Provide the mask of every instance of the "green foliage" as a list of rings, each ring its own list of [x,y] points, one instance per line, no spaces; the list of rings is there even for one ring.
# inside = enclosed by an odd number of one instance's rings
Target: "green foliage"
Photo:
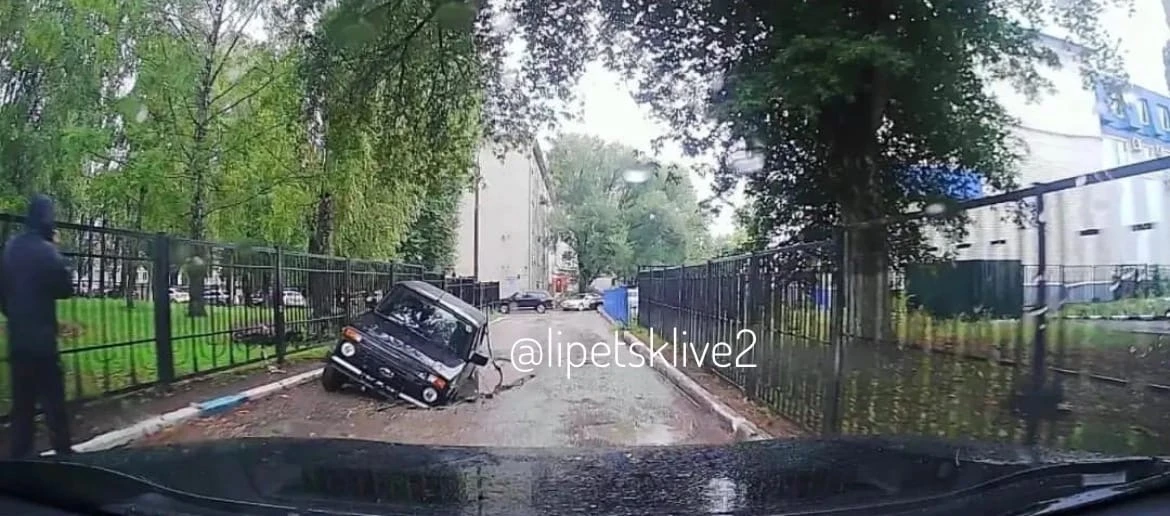
[[[711,253],[713,257],[726,256],[730,256],[744,253],[753,250],[751,239],[743,225],[736,225],[732,233],[714,238],[711,244]]]
[[[0,84],[0,211],[20,211],[29,192],[45,191],[62,202],[62,216],[78,221],[175,233],[196,238],[277,245],[303,250],[318,244],[316,251],[382,259],[408,256],[438,268],[451,263],[458,202],[469,178],[482,132],[482,67],[473,45],[475,9],[462,2],[419,0],[393,2],[289,0],[63,1],[0,4]]]
[[[647,161],[631,148],[582,135],[565,135],[554,142],[549,158],[556,204],[552,221],[553,231],[574,249],[578,266],[578,285],[587,285],[596,278],[607,273],[626,278],[633,277],[639,265],[679,264],[690,259],[705,258],[709,247],[705,221],[686,170],[679,167],[659,167]],[[646,182],[633,184],[623,181],[623,172],[636,169],[658,169]]]
[[[1037,43],[1037,27],[1059,27],[1071,41],[1088,49],[1077,62],[1060,63],[1066,67],[1079,67],[1087,80],[1113,85],[1125,79],[1112,43],[1095,22],[1103,9],[1126,0],[1030,0],[947,2],[849,0],[832,2],[727,2],[701,3],[672,0],[601,0],[591,8],[566,0],[521,2],[547,11],[544,45],[536,52],[560,56],[599,41],[609,62],[641,80],[637,97],[672,127],[674,137],[695,155],[709,152],[727,158],[717,174],[718,190],[725,191],[744,181],[759,220],[750,227],[753,239],[808,238],[823,235],[834,225],[893,214],[950,196],[954,170],[974,170],[993,189],[1013,188],[1019,150],[1009,130],[1014,121],[987,91],[991,80],[1005,80],[1032,94],[1048,87],[1036,67],[1054,63],[1057,55]],[[919,227],[906,225],[862,239],[870,252],[889,246],[896,253],[913,253],[921,239]],[[745,150],[764,160],[759,170],[743,170],[731,158]],[[581,21],[595,15],[601,20],[600,31]],[[573,64],[577,53],[561,59]]]

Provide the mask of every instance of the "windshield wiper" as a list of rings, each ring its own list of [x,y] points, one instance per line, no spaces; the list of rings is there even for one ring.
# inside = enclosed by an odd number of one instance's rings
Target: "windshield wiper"
[[[1134,489],[1151,489],[1150,484],[1161,486],[1165,475],[1170,475],[1170,466],[1163,460],[1151,458],[1108,460],[1059,463],[1028,468],[955,490],[882,502],[867,502],[859,504],[787,513],[791,516],[828,516],[866,514],[966,514],[974,504],[978,504],[983,514],[1007,514],[1022,516],[1053,514],[1074,507],[1065,505],[1054,511],[1055,503],[1086,493],[1109,490],[1118,495],[1134,494]],[[1107,499],[1098,496],[1088,503],[1097,503]]]
[[[1119,483],[1112,485],[1091,488],[1068,496],[1036,503],[1029,507],[1023,509],[1016,516],[1036,516],[1056,514],[1083,509],[1091,506],[1107,504],[1127,499],[1164,491],[1170,488],[1170,471],[1127,482]]]

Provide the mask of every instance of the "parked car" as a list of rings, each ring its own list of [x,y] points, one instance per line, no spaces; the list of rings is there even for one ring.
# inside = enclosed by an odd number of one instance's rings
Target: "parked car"
[[[365,300],[365,305],[367,309],[372,310],[380,303],[384,296],[383,290],[376,290],[371,292],[366,293],[364,298]]]
[[[575,311],[596,310],[601,303],[600,297],[589,293],[581,293],[571,295],[562,301],[560,305],[562,310],[571,311]]]
[[[509,313],[518,309],[531,309],[541,313],[553,308],[554,304],[554,299],[547,291],[519,291],[501,300],[500,305],[500,309],[501,313]]]
[[[461,395],[477,386],[477,368],[488,364],[488,356],[478,353],[488,333],[487,314],[432,285],[418,280],[397,283],[376,307],[359,315],[343,328],[338,342],[331,351],[321,377],[325,391],[337,391],[347,384],[355,384],[390,398],[399,398],[420,407],[432,407],[460,399]]]
[[[282,293],[282,304],[286,307],[304,307],[308,305],[307,301],[303,294],[299,291],[291,289],[285,289]]]
[[[186,303],[190,301],[190,295],[186,288],[182,287],[170,287],[168,291],[170,301],[174,303]]]
[[[226,305],[230,304],[230,296],[228,293],[218,289],[213,288],[204,290],[203,299],[204,303],[211,305]]]
[[[252,306],[263,306],[269,304],[269,299],[267,291],[257,291],[250,294],[248,300],[248,304]]]

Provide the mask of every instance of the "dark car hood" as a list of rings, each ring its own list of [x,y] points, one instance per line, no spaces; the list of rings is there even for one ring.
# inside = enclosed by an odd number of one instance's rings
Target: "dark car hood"
[[[97,466],[144,478],[166,487],[203,495],[304,508],[323,507],[358,512],[420,514],[686,514],[770,513],[897,500],[952,491],[1041,464],[1106,459],[1095,455],[1053,453],[1006,446],[891,439],[814,439],[760,441],[722,446],[684,446],[605,449],[533,449],[419,446],[343,439],[250,438],[151,448],[124,449],[77,455],[63,460]],[[967,497],[927,505],[953,515],[988,507]]]
[[[371,312],[367,312],[354,319],[352,325],[374,340],[373,344],[389,350],[397,354],[406,356],[433,369],[444,369],[434,367],[434,363],[442,364],[448,370],[460,368],[465,364],[465,360],[458,356],[448,347],[438,345],[415,338],[409,338],[410,332],[383,317]]]

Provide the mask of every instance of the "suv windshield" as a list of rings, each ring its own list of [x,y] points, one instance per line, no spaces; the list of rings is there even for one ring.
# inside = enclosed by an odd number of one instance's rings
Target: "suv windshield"
[[[440,305],[429,301],[408,288],[397,288],[375,308],[375,312],[429,344],[447,348],[462,357],[466,355],[473,337],[470,325],[461,320],[457,316]]]

